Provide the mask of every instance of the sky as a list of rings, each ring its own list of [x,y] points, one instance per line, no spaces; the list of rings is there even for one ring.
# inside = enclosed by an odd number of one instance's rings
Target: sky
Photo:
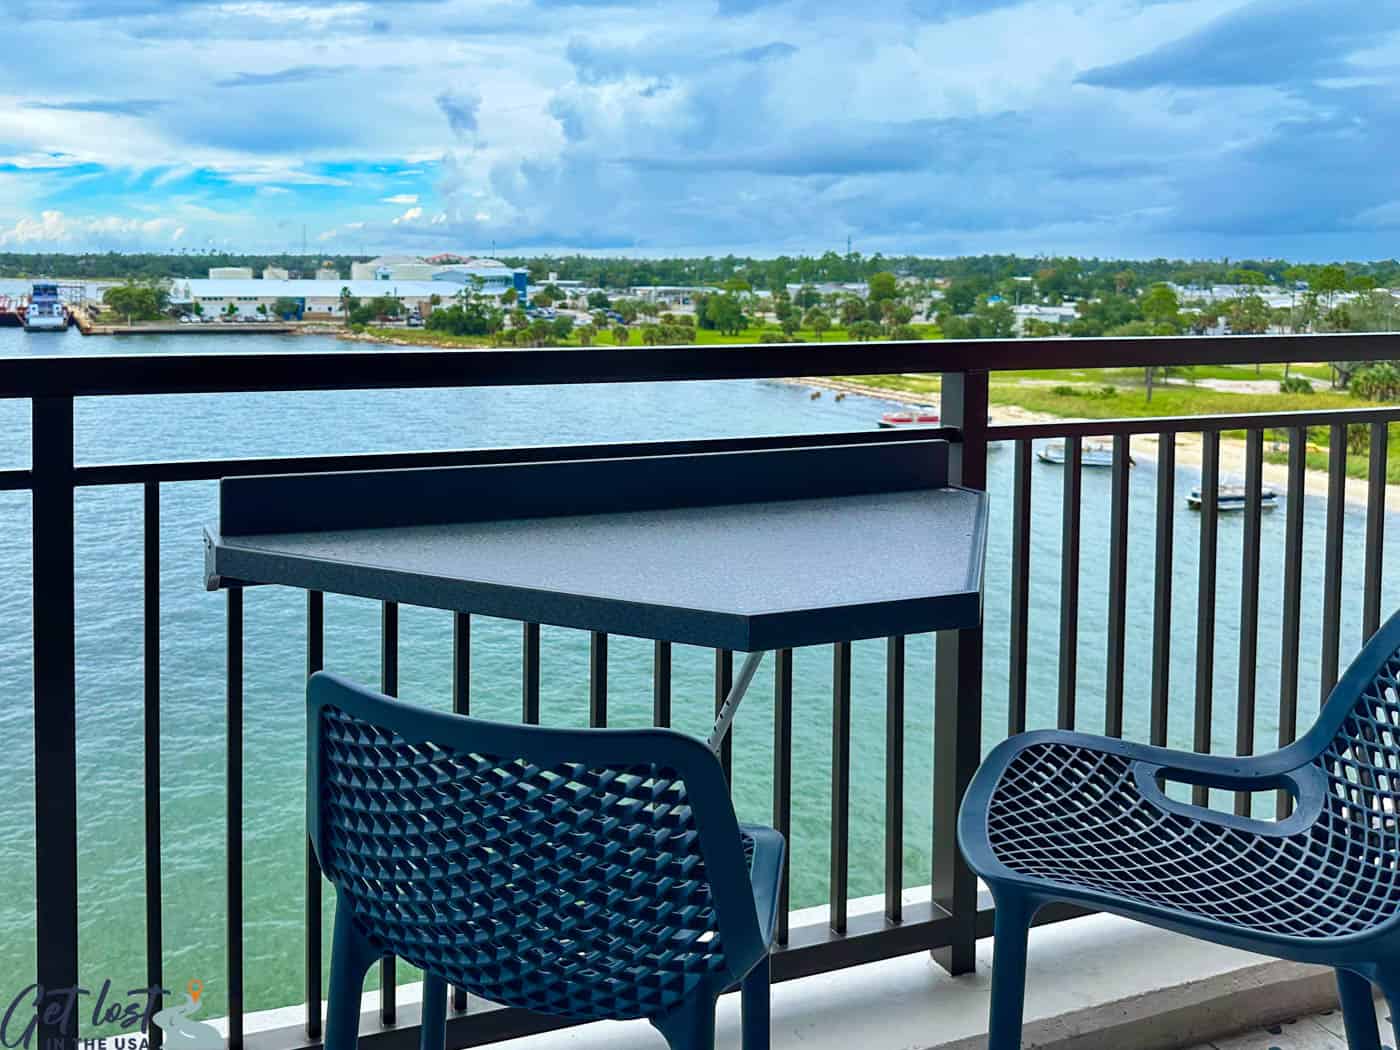
[[[1400,3],[1354,0],[892,0],[872,6],[815,0],[205,0],[0,0],[12,29],[0,67],[0,251],[211,250],[342,253],[818,254],[827,250],[945,255],[1003,252],[1126,257],[1364,259],[1400,256]]]

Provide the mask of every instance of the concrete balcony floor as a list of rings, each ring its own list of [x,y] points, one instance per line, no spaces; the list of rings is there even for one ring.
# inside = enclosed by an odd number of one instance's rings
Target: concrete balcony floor
[[[1023,1050],[1346,1050],[1341,1022],[1332,972],[1211,945],[1104,914],[1037,928],[1031,935]],[[979,942],[977,973],[953,978],[923,953],[780,984],[773,989],[773,1050],[985,1050],[993,947],[990,939]],[[601,1022],[498,1044],[492,1050],[664,1050],[662,1038],[644,1022]],[[718,1048],[740,1050],[738,995],[724,996],[718,1008]],[[301,1024],[302,1006],[248,1016],[248,1032]],[[362,1034],[376,1028],[377,992],[364,996]],[[421,985],[404,985],[397,998],[404,1006],[419,1001]],[[794,914],[794,925],[823,921],[825,908]],[[851,913],[881,908],[879,897],[851,902]],[[1383,1043],[1393,1045],[1387,1009],[1380,1004]],[[927,900],[927,887],[906,893],[907,901]]]
[[[1339,1011],[1328,1011],[1295,1020],[1272,1024],[1237,1036],[1199,1044],[1190,1050],[1348,1050],[1342,1017]],[[1390,1050],[1394,1047],[1389,1008],[1381,1001],[1377,1006],[1383,1049]]]

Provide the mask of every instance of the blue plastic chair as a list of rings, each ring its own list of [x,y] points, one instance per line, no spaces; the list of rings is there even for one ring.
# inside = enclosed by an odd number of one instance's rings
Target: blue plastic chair
[[[1349,1043],[1353,1050],[1380,1050],[1380,1040],[1371,991],[1375,983],[1400,1010],[1400,682],[1400,619],[1398,613],[1373,637],[1333,690],[1313,727],[1300,740],[1271,754],[1241,758],[1209,757],[1063,731],[1031,732],[1012,738],[995,748],[970,785],[959,818],[959,841],[968,862],[990,887],[996,906],[989,1050],[1015,1050],[1020,1046],[1028,929],[1035,912],[1048,901],[1070,901],[1218,943],[1286,959],[1335,967]],[[1165,780],[1245,793],[1284,789],[1294,798],[1293,812],[1278,822],[1241,817],[1172,800],[1162,791]]]
[[[769,1047],[769,962],[785,846],[776,830],[737,824],[719,761],[699,740],[668,730],[567,730],[493,723],[403,704],[324,672],[308,684],[308,822],[316,856],[337,892],[325,1050],[354,1050],[357,1043],[363,980],[374,960],[391,953],[424,971],[422,1050],[443,1050],[448,982],[496,1003],[582,1020],[647,1018],[674,1050],[712,1050],[716,997],[736,984],[741,987],[744,1050]]]

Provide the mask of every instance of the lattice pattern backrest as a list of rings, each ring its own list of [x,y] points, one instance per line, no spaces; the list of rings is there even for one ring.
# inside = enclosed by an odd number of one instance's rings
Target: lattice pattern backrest
[[[543,769],[524,758],[467,753],[429,743],[411,744],[396,733],[328,706],[321,709],[319,834],[322,865],[363,932],[380,948],[495,1002],[583,1018],[652,1016],[676,1004],[701,980],[724,969],[723,949],[685,785],[672,771],[652,764],[606,770],[570,762]]]
[[[1400,650],[1387,659],[1350,708],[1329,746],[1317,761],[1327,776],[1332,800],[1330,808],[1336,817],[1347,822],[1356,838],[1372,850],[1382,851],[1388,857],[1372,859],[1394,870],[1400,851],[1396,820],[1400,804]]]

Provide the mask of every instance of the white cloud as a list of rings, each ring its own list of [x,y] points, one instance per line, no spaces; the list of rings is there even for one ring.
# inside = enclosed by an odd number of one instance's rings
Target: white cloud
[[[138,243],[170,233],[170,241],[183,236],[185,230],[169,218],[141,219],[116,216],[86,217],[71,217],[58,210],[44,210],[38,217],[24,216],[8,229],[0,230],[0,246],[59,247],[96,240],[111,243],[126,241]]]
[[[414,194],[399,194],[383,198],[381,202],[398,205],[416,205],[419,201],[418,195]]]
[[[392,220],[395,225],[408,223],[412,223],[421,218],[423,214],[423,208],[415,206],[409,209],[400,216]]]

